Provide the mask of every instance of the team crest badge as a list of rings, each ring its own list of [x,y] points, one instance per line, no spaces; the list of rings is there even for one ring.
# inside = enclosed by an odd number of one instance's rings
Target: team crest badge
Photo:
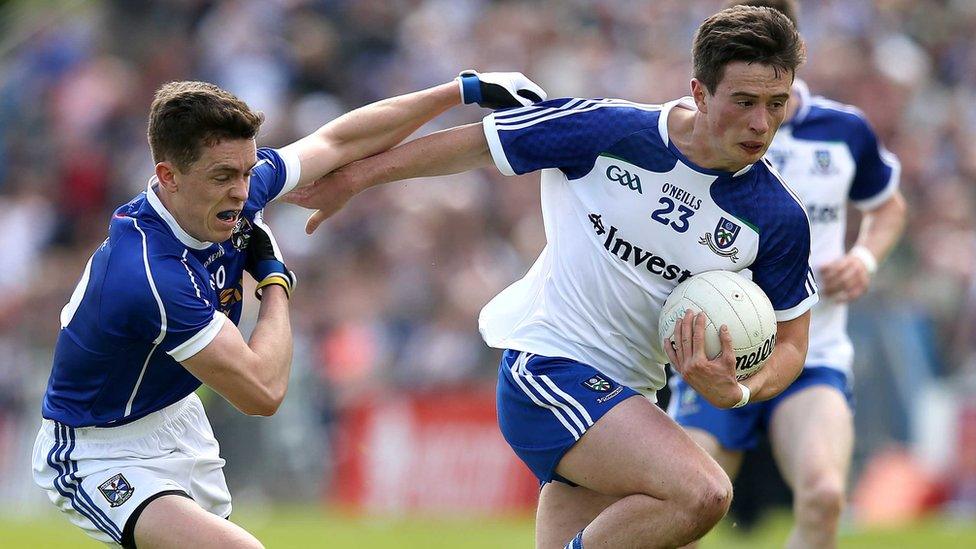
[[[133,494],[134,488],[123,475],[120,473],[115,475],[97,487],[101,493],[113,508],[124,504]]]
[[[830,151],[826,149],[818,149],[814,151],[814,157],[815,163],[813,168],[811,171],[815,174],[826,175],[834,173]]]
[[[737,262],[738,258],[738,248],[732,246],[741,230],[741,226],[725,217],[721,217],[716,226],[713,232],[706,232],[704,236],[700,237],[699,244],[708,246],[715,254],[729,258],[733,262]]]
[[[594,375],[582,382],[583,386],[591,390],[598,392],[606,392],[611,389],[612,385],[608,380],[599,375]]]
[[[252,228],[250,222],[242,214],[236,224],[231,236],[231,243],[236,250],[243,251],[247,247]]]

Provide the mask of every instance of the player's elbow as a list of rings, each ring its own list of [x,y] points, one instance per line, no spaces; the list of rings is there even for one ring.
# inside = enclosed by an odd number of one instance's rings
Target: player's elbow
[[[262,387],[257,390],[244,402],[237,403],[237,406],[241,412],[251,416],[262,416],[266,417],[274,415],[280,407],[284,399],[285,393],[285,389]]]

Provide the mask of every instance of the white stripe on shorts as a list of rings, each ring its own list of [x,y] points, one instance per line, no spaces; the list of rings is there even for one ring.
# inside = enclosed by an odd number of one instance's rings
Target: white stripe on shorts
[[[522,352],[511,368],[513,377],[525,393],[538,405],[549,409],[570,432],[577,441],[588,428],[593,425],[592,419],[582,405],[571,396],[558,388],[547,376],[536,376],[527,370],[527,363],[532,354]],[[523,382],[523,380],[528,382],[548,404],[541,402]],[[538,377],[554,392],[550,392],[536,381]],[[564,414],[571,420],[577,429],[572,428],[564,418]],[[580,412],[582,416],[577,414],[574,408]],[[562,402],[556,395],[563,398]]]

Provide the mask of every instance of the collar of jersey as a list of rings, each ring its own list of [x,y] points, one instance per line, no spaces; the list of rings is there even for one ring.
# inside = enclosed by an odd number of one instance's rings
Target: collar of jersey
[[[148,182],[146,191],[147,201],[152,208],[166,224],[181,243],[193,249],[202,250],[209,248],[213,243],[199,240],[188,234],[177,222],[174,216],[168,211],[159,198],[155,190],[158,185],[158,179],[154,175]]]
[[[709,175],[733,177],[738,177],[749,172],[754,164],[750,164],[735,172],[711,169],[699,166],[686,157],[671,141],[668,132],[667,122],[670,112],[674,107],[679,106],[693,111],[697,110],[691,96],[685,96],[680,98],[666,103],[662,105],[661,113],[659,118],[658,127],[661,138],[671,152],[677,156],[681,162],[696,171]]]
[[[811,97],[808,85],[801,78],[795,78],[792,86],[795,97],[799,102],[799,107],[791,119],[783,123],[784,126],[788,125],[792,126],[801,124],[804,121],[810,110]]]

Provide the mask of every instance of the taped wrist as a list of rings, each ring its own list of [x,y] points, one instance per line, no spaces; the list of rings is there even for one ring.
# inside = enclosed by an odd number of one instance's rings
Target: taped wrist
[[[476,74],[467,74],[463,73],[458,77],[460,87],[462,100],[464,104],[480,103],[482,100],[481,81]]]
[[[273,259],[261,260],[255,265],[252,273],[254,277],[258,282],[255,292],[255,296],[260,300],[262,298],[263,288],[272,285],[277,285],[281,286],[285,289],[286,295],[290,298],[293,289],[295,285],[295,279],[294,274],[285,266],[283,262]]]

